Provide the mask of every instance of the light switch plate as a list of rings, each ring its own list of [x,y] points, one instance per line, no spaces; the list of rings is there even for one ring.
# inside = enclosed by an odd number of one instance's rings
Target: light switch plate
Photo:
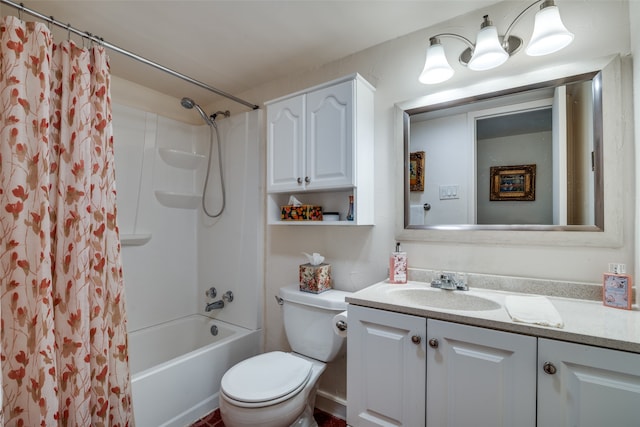
[[[440,200],[444,200],[459,199],[459,185],[442,185],[440,186],[439,187],[439,198]]]

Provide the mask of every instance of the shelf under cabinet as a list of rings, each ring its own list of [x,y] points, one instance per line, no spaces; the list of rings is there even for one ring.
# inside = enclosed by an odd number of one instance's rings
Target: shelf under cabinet
[[[338,189],[332,189],[314,192],[309,191],[296,193],[268,193],[267,198],[268,225],[301,226],[370,226],[374,225],[373,219],[373,209],[371,200],[368,198],[360,198],[358,188],[351,188],[345,189],[342,188]],[[280,219],[281,207],[289,204],[289,196],[294,196],[301,202],[306,205],[316,205],[322,207],[323,212],[338,212],[340,216],[341,220],[337,221],[326,221],[288,220],[284,221]],[[349,196],[354,196],[355,217],[353,221],[346,221],[349,204]]]

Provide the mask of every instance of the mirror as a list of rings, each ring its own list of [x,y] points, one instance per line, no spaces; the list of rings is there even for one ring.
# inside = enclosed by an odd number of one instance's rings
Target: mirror
[[[451,101],[411,108],[403,111],[404,166],[404,229],[479,230],[559,230],[604,231],[604,215],[602,163],[602,118],[601,73],[593,72]]]

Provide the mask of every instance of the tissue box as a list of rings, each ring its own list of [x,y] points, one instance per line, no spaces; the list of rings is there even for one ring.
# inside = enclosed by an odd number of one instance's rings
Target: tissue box
[[[287,205],[285,206],[281,206],[281,220],[287,221],[294,220],[321,221],[323,220],[322,207],[314,205],[303,205],[299,206]]]
[[[305,292],[318,293],[331,289],[331,265],[323,263],[315,266],[308,263],[299,266],[299,276],[300,290]]]

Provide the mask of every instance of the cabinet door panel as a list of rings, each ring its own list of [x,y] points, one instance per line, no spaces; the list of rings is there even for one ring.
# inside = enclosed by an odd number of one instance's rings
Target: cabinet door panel
[[[347,401],[347,423],[353,427],[368,426],[398,426],[419,427],[425,425],[424,413],[425,397],[425,345],[426,319],[419,317],[354,306],[349,306],[348,315]],[[417,344],[412,341],[413,336],[421,338]]]
[[[267,113],[268,151],[268,191],[275,192],[288,191],[292,190],[297,191],[304,189],[304,181],[305,171],[303,170],[305,154],[304,139],[304,94],[296,97],[281,101],[268,106]]]
[[[308,189],[345,187],[354,185],[353,172],[354,150],[353,117],[354,81],[350,81],[312,92],[307,95],[307,174],[310,179]]]
[[[569,426],[592,427],[612,426],[619,427],[637,427],[640,423],[640,355],[588,346],[545,339],[539,339],[538,376],[539,426]],[[552,375],[544,372],[543,367],[546,362],[551,362],[557,371]]]
[[[429,319],[427,325],[429,340],[437,340],[437,348],[430,345],[427,349],[427,425],[438,427],[497,427],[502,426],[523,427],[536,425],[535,386],[536,338]]]

